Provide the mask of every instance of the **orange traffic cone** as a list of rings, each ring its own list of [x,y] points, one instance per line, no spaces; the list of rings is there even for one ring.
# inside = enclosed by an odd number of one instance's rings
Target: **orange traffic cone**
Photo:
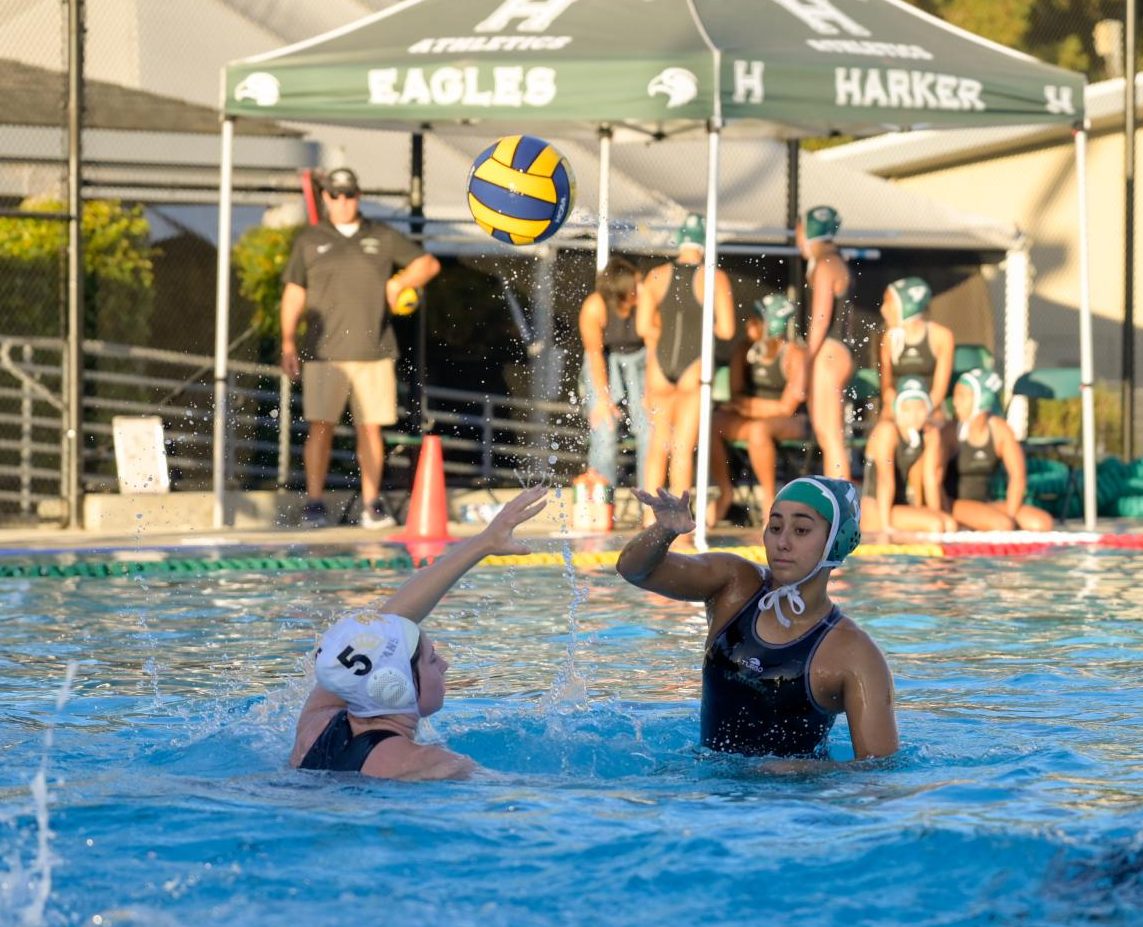
[[[403,531],[387,539],[402,542],[447,542],[456,540],[448,532],[447,496],[443,463],[443,455],[440,437],[436,435],[425,435],[423,439],[410,502],[408,517]]]

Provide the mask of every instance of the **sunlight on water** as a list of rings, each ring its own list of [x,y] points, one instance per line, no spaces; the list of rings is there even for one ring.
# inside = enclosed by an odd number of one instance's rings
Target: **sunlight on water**
[[[374,599],[401,580],[401,574],[337,573],[10,581],[0,592],[0,660],[7,711],[0,723],[0,924],[343,924],[342,906],[369,905],[390,923],[577,924],[614,920],[627,924],[742,923],[749,911],[786,924],[1135,924],[1143,917],[1140,830],[1143,795],[1143,716],[1139,684],[1143,606],[1136,557],[1118,552],[1067,550],[1008,560],[861,559],[836,576],[838,602],[883,646],[896,676],[903,748],[891,760],[791,774],[763,761],[712,755],[696,748],[704,619],[698,606],[647,596],[607,570],[575,570],[567,537],[540,543],[563,552],[563,567],[476,569],[440,606],[427,625],[449,660],[449,701],[432,726],[449,747],[473,755],[486,772],[469,783],[401,784],[291,771],[285,766],[315,638],[340,611]],[[831,734],[831,756],[851,755],[845,723]]]

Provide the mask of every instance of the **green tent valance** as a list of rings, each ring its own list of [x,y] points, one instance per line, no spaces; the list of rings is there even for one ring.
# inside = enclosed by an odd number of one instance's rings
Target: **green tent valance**
[[[606,123],[662,134],[712,118],[766,124],[766,135],[791,137],[834,133],[869,134],[907,128],[1074,122],[1082,120],[1084,78],[958,30],[897,0],[463,0],[409,0],[349,26],[269,54],[233,63],[226,71],[226,114],[393,127],[490,123],[512,128],[537,122],[591,126]]]

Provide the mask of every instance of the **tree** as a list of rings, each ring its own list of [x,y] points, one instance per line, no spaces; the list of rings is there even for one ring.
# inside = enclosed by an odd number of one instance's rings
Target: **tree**
[[[84,252],[85,299],[84,312],[84,336],[138,344],[146,341],[153,309],[153,259],[158,253],[149,243],[150,227],[140,207],[124,207],[119,201],[93,200],[84,203],[81,224]],[[67,222],[58,220],[12,216],[0,218],[0,329],[7,335],[50,337],[62,336],[67,272]],[[26,212],[65,213],[64,204],[49,198],[28,198],[19,207]]]
[[[1094,48],[1094,26],[1102,19],[1123,19],[1123,0],[988,0],[908,0],[914,5],[952,24],[998,43],[1027,53],[1045,62],[1085,73],[1092,81],[1109,77],[1105,64]]]

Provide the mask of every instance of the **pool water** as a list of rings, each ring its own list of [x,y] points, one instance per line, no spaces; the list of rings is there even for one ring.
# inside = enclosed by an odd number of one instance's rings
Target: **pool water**
[[[0,924],[196,925],[533,924],[1134,924],[1143,922],[1143,666],[1143,601],[1136,554],[1065,549],[1016,559],[856,559],[834,579],[835,597],[884,648],[896,678],[903,750],[890,760],[788,773],[764,761],[713,755],[696,749],[703,618],[697,606],[666,601],[627,586],[610,570],[478,568],[425,625],[451,661],[448,704],[432,725],[450,747],[474,756],[490,773],[469,783],[395,783],[289,770],[285,764],[314,636],[342,609],[363,604],[403,579],[400,573],[333,572],[7,581],[0,591],[0,750]],[[829,740],[835,759],[852,755],[843,718]],[[68,660],[77,662],[70,693],[60,709]]]

